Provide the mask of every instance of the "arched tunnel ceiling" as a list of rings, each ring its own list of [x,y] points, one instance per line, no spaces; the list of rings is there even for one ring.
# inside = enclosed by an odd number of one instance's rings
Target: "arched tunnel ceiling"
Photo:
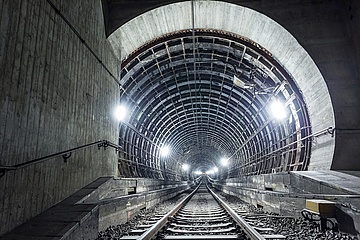
[[[116,32],[109,39],[115,50],[120,46],[123,51],[125,44],[130,44],[134,50],[121,63],[121,84],[125,90],[121,98],[122,103],[127,105],[131,110],[128,122],[121,125],[120,134],[120,142],[124,147],[124,154],[120,159],[174,174],[180,172],[182,163],[189,163],[193,170],[206,170],[218,165],[221,157],[230,158],[230,166],[222,171],[232,176],[243,174],[257,174],[278,171],[301,170],[307,169],[311,153],[311,137],[312,128],[310,118],[317,128],[327,123],[319,124],[317,120],[311,116],[314,111],[311,106],[310,116],[304,98],[310,99],[299,88],[297,80],[292,78],[291,74],[302,76],[307,74],[292,72],[284,68],[288,63],[278,61],[270,51],[254,41],[233,32],[198,27],[195,32],[191,28],[160,35],[135,48],[136,44],[136,36],[144,40],[144,36],[128,31],[140,25],[138,21],[133,21],[120,31],[120,35]],[[282,121],[273,120],[270,111],[270,104],[276,98],[286,105],[287,117]],[[172,154],[165,158],[159,156],[159,148],[165,144],[172,148]],[[238,78],[243,85],[234,83],[234,75]],[[134,41],[124,42],[130,35]],[[169,24],[173,26],[177,20],[170,20]],[[142,22],[147,18],[140,16]],[[310,66],[308,75],[313,71]],[[311,99],[310,106],[315,103]],[[160,14],[154,14],[151,19]],[[137,175],[144,175],[143,171]]]
[[[180,166],[173,166],[174,163],[187,163],[195,170],[204,170],[218,166],[221,158],[226,158],[233,162],[242,165],[255,161],[264,164],[246,172],[258,171],[264,173],[272,171],[302,170],[306,169],[311,147],[307,140],[293,144],[279,151],[278,149],[307,136],[312,132],[306,108],[301,95],[292,79],[272,57],[270,53],[248,39],[225,32],[202,29],[196,29],[194,38],[192,30],[177,32],[155,40],[139,49],[122,62],[121,83],[126,92],[122,96],[122,103],[132,109],[128,123],[142,134],[153,140],[158,147],[143,142],[140,134],[131,134],[133,130],[122,124],[120,138],[129,143],[138,143],[141,147],[138,151],[130,144],[126,150],[131,156],[140,154],[138,162],[148,158],[145,152],[149,152],[156,162],[159,146],[166,145],[172,147],[171,155],[165,159],[169,167],[175,169]],[[281,121],[274,120],[269,106],[276,98],[287,106],[287,118]],[[234,76],[240,79],[246,86],[234,85]],[[266,167],[265,163],[273,158],[278,159]],[[288,164],[281,166],[281,160],[276,158],[282,158]]]

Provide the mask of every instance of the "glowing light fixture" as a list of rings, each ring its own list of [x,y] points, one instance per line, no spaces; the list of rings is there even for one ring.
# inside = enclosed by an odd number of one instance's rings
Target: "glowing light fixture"
[[[114,111],[114,117],[117,119],[115,120],[122,121],[125,119],[125,118],[127,114],[127,108],[125,106],[119,105],[121,106],[117,106]]]
[[[218,172],[218,168],[216,167],[214,167],[213,170],[215,173]]]
[[[182,168],[184,171],[188,171],[190,167],[188,164],[184,164],[183,163]]]
[[[278,120],[282,120],[282,119],[286,118],[286,112],[284,104],[282,103],[278,100],[274,100],[271,104],[270,106],[271,112],[273,117]]]
[[[170,148],[167,146],[163,146],[160,150],[160,152],[161,156],[166,157],[164,156],[168,156],[170,152]]]
[[[208,175],[210,175],[214,174],[214,170],[209,170],[205,173]]]
[[[201,175],[203,173],[200,171],[195,171],[194,174],[197,175]]]
[[[221,161],[221,165],[223,166],[227,166],[229,163],[229,159],[225,158],[222,158]]]
[[[238,77],[235,74],[233,78],[233,83],[237,86],[244,89],[248,89],[253,88],[253,86],[243,81]]]

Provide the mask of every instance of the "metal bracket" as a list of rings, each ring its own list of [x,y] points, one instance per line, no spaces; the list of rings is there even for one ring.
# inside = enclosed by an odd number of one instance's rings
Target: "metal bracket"
[[[334,137],[335,132],[335,128],[331,127],[330,126],[327,130],[328,133],[331,134],[331,137]]]
[[[67,163],[67,159],[71,157],[72,153],[70,152],[62,155],[64,162],[65,163]]]
[[[105,141],[99,144],[98,143],[98,147],[99,151],[101,147],[103,147],[105,151],[106,149],[109,145],[109,142],[107,141]]]

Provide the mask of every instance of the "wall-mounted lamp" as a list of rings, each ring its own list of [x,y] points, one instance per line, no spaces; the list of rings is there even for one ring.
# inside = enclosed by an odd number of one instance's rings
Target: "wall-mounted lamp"
[[[229,159],[225,158],[222,158],[221,161],[221,165],[223,166],[227,166],[229,163]]]
[[[283,103],[278,100],[274,100],[271,104],[270,107],[271,113],[274,118],[278,120],[283,120],[287,116],[285,107]]]
[[[191,168],[190,167],[188,164],[183,164],[182,166],[182,170],[187,171]]]
[[[214,170],[209,170],[205,172],[207,173],[205,174],[209,175],[213,175],[214,174]]]
[[[247,83],[243,81],[238,77],[235,74],[233,78],[233,83],[237,86],[244,89],[251,89],[255,86],[253,84]]]
[[[123,121],[127,115],[127,108],[125,106],[121,105],[119,106],[117,106],[114,110],[114,115],[115,119],[119,121]]]
[[[167,146],[162,146],[160,150],[160,155],[164,157],[169,155],[170,151],[170,148]]]

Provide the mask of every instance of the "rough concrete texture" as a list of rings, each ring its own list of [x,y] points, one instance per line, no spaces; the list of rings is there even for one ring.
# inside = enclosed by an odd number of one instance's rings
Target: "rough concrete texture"
[[[31,0],[27,1],[0,1],[0,107],[0,165],[10,166],[100,140],[105,139],[116,142],[118,129],[117,123],[111,118],[111,111],[118,99],[118,87],[115,82],[64,21],[46,1]],[[115,175],[117,170],[117,160],[114,149],[100,150],[96,147],[75,153],[74,152],[66,165],[61,157],[55,158],[50,161],[8,173],[0,179],[0,236],[55,204],[100,176]],[[53,1],[54,4],[75,28],[87,43],[115,75],[117,70],[116,59],[105,37],[101,5],[100,1],[80,1]]]
[[[302,92],[307,105],[312,125],[313,133],[330,127],[335,127],[335,122],[331,99],[325,82],[318,68],[313,60],[307,52],[291,34],[279,24],[265,15],[251,9],[228,3],[216,1],[195,1],[195,28],[219,29],[246,37],[257,43],[272,53],[274,58],[281,63],[294,79],[298,86]],[[157,37],[184,29],[192,29],[191,12],[191,1],[186,2],[176,3],[164,6],[145,13],[131,20],[123,25],[112,34],[109,38],[115,52],[120,59],[124,59],[132,52],[147,42]],[[314,146],[309,166],[310,170],[319,169],[330,169],[332,161],[335,143],[335,138],[327,139],[326,144]]]
[[[124,223],[134,216],[142,209],[149,208],[163,201],[167,200],[188,189],[192,182],[180,181],[172,181],[152,179],[122,178],[124,179],[111,179],[79,201],[78,203],[91,204],[98,203],[100,207],[99,222],[99,230],[104,230],[109,226]],[[129,193],[128,188],[136,189],[136,193]]]
[[[265,211],[273,212],[285,215],[300,217],[302,210],[306,208],[306,199],[327,199],[336,203],[336,219],[339,224],[339,230],[359,236],[360,230],[360,176],[359,172],[351,172],[345,173],[333,171],[304,171],[302,172],[292,172],[288,173],[263,175],[212,181],[212,185],[216,188],[228,194],[236,196],[243,200],[256,206],[263,207]],[[269,187],[274,185],[274,189]]]
[[[181,181],[175,181],[163,180],[144,178],[110,178],[90,194],[88,194],[82,199],[77,203],[90,203],[108,199],[135,194],[143,193],[151,191],[166,189],[170,188],[185,187],[189,186],[193,182]]]
[[[79,227],[67,237],[63,237],[64,240],[72,240],[87,239],[91,240],[92,239],[96,239],[97,233],[98,235],[99,225],[99,211],[94,211],[96,212],[92,213],[90,217],[80,223]]]
[[[119,195],[106,199],[101,199],[101,196],[106,196],[108,192],[121,186],[128,187],[129,183],[137,185],[135,179],[115,179],[111,177],[101,177],[73,194],[59,203],[3,236],[0,239],[15,239],[13,240],[28,239],[30,235],[34,239],[60,239],[64,240],[79,239],[96,239],[99,231],[105,229],[111,225],[116,225],[124,223],[136,215],[142,209],[149,208],[162,201],[167,200],[188,189],[193,182],[173,182],[163,181],[162,185],[156,184],[153,188],[158,190],[143,191],[144,193],[127,195]],[[151,181],[146,185],[151,187]]]
[[[80,205],[76,203],[85,196],[93,192],[107,182],[111,178],[105,177],[99,178],[73,194],[69,197],[42,213],[33,218],[2,237],[0,239],[6,240],[37,239],[67,240],[76,239],[96,239],[99,223],[99,208],[97,204]]]
[[[105,200],[100,202],[100,206],[99,229],[100,231],[105,229],[111,225],[123,224],[124,223],[136,215],[141,209],[145,209],[150,208],[163,201],[167,200],[188,189],[190,187],[187,185],[181,185],[177,187],[169,186],[169,188],[165,188],[157,190],[146,192],[139,194],[129,195]]]

